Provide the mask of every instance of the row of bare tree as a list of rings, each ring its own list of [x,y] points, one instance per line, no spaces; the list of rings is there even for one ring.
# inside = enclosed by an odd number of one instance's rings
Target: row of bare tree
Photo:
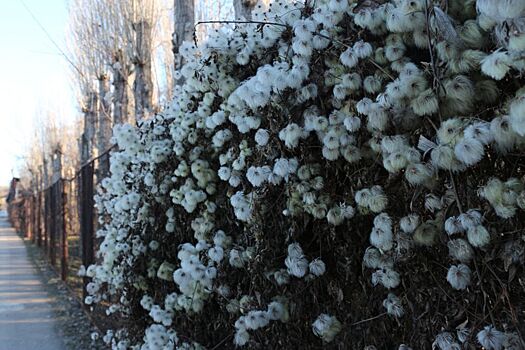
[[[81,163],[109,149],[112,125],[129,121],[133,118],[139,121],[155,111],[161,91],[154,89],[154,75],[160,71],[166,78],[165,94],[170,98],[173,67],[170,38],[172,32],[166,14],[169,9],[168,2],[161,0],[73,0],[70,6],[70,41],[76,79],[78,83],[79,101],[83,115],[84,125],[81,140]],[[154,60],[159,62],[156,66]]]
[[[182,42],[206,38],[205,26],[195,26],[197,21],[248,18],[256,0],[71,0],[69,4],[68,49],[77,98],[82,117],[73,126],[61,124],[53,111],[49,111],[40,116],[39,126],[27,158],[26,168],[21,171],[27,175],[26,186],[30,186],[35,190],[40,190],[51,184],[56,173],[63,176],[72,176],[78,168],[110,147],[111,132],[113,125],[129,122],[136,123],[158,111],[172,97],[175,85],[183,83],[174,79],[174,73],[183,65],[178,50]],[[108,169],[99,169],[101,174],[107,173]]]

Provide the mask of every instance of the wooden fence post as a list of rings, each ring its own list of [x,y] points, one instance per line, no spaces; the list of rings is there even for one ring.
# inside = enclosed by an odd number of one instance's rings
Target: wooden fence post
[[[28,196],[24,195],[23,202],[24,227],[23,231],[24,229],[23,235],[25,239],[30,239],[31,237],[31,219],[30,201]]]
[[[38,190],[37,195],[37,206],[36,215],[37,219],[36,226],[37,232],[36,230],[37,238],[37,246],[40,247],[42,246],[42,219],[41,221],[42,215],[42,192]]]
[[[49,190],[50,192],[49,200],[50,210],[49,245],[49,256],[50,262],[52,266],[56,266],[56,244],[57,218],[58,214],[57,209],[57,201],[59,200],[57,194],[57,184],[59,183],[54,183]]]
[[[81,168],[80,179],[80,224],[81,232],[82,254],[82,263],[86,268],[94,262],[94,191],[94,165],[92,161]],[[84,298],[88,295],[86,291],[86,286],[90,279],[84,276],[83,285],[83,294]]]
[[[36,196],[35,192],[33,192],[30,197],[31,213],[32,213],[31,218],[32,234],[31,241],[34,245],[36,242],[37,229],[36,222]]]
[[[44,226],[43,224],[44,232],[44,245],[46,254],[50,253],[49,252],[49,242],[50,220],[50,189],[45,187],[43,199],[44,209]]]
[[[60,221],[62,209],[61,181],[62,179],[62,156],[61,147],[59,144],[54,152],[52,160],[52,194],[53,198],[51,202],[52,208],[52,219],[53,227],[51,231],[51,264],[56,267],[57,243],[57,239],[60,246],[60,239],[59,230],[61,230],[61,221]]]
[[[59,181],[61,196],[61,217],[62,229],[61,234],[62,232],[61,247],[61,277],[63,281],[67,281],[68,267],[68,249],[67,224],[66,212],[67,200],[67,194],[65,190],[65,182],[63,179]]]
[[[31,194],[32,195],[28,195],[26,199],[27,203],[27,210],[28,214],[27,219],[27,232],[26,236],[28,240],[32,241],[33,239],[34,232],[33,219],[33,195]]]

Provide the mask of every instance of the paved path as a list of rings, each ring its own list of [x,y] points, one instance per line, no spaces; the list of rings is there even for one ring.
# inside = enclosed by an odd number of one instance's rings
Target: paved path
[[[10,226],[4,212],[0,212],[0,350],[64,350],[65,348],[55,329],[55,324],[49,298],[28,257],[23,243]]]

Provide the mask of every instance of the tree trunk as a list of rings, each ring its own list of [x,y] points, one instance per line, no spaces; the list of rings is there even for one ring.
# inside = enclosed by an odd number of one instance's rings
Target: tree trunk
[[[179,48],[184,41],[192,41],[194,34],[195,17],[194,0],[174,0],[174,22],[175,26],[172,39],[175,68],[175,70],[180,70],[184,63],[179,53]],[[183,83],[183,79],[182,78],[175,80],[175,85],[180,85]]]
[[[258,1],[252,0],[233,0],[234,9],[235,15],[235,19],[241,19],[250,20],[251,18],[251,12],[255,6],[257,2]]]
[[[135,79],[133,87],[135,102],[135,117],[137,122],[143,119],[152,109],[152,89],[153,85],[152,81],[151,64],[151,54],[152,50],[151,39],[151,24],[146,21],[141,21],[135,25],[137,54],[134,64],[135,64]]]
[[[62,176],[62,155],[61,146],[59,145],[56,150],[54,150],[52,161],[52,184],[54,184],[58,182]]]
[[[106,151],[109,146],[109,141],[111,137],[111,117],[109,97],[110,86],[108,76],[106,75],[101,75],[98,79],[99,96],[98,111],[97,115],[98,117],[97,144],[97,149],[99,155]]]
[[[98,103],[98,98],[96,92],[90,92],[87,97],[87,101],[85,101],[85,106],[83,110],[84,116],[84,128],[83,133],[81,139],[80,151],[81,159],[81,165],[83,165],[92,158],[93,154],[94,140],[95,136],[96,124],[96,118],[97,112],[96,107]]]
[[[43,181],[44,189],[47,189],[50,184],[49,182],[50,178],[49,180],[48,164],[47,157],[44,152],[43,157],[43,162],[42,166],[43,170]]]
[[[128,118],[128,105],[129,101],[127,87],[128,70],[125,62],[123,62],[123,56],[120,50],[114,55],[114,61],[112,66],[113,76],[114,95],[113,102],[114,100],[113,109],[113,125],[120,124],[127,122]]]
[[[98,77],[99,96],[98,113],[97,153],[99,156],[106,152],[110,146],[111,130],[111,117],[109,97],[110,85],[107,75],[104,74]],[[103,160],[99,161],[98,172],[98,179],[99,181],[106,177],[109,171],[108,162]]]

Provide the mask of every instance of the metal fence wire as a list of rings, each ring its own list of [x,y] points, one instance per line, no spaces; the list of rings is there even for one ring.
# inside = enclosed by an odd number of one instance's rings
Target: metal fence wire
[[[81,265],[87,267],[95,262],[95,251],[97,244],[95,233],[97,222],[94,204],[95,185],[97,178],[104,178],[107,174],[96,173],[98,168],[109,169],[109,153],[111,149],[100,156],[83,165],[73,178],[67,179],[61,178],[50,186],[40,191],[34,192],[21,192],[15,200],[10,201],[8,208],[9,219],[14,227],[18,232],[44,251],[51,265],[55,268],[65,282],[73,289],[86,296],[86,286],[89,281],[87,277],[80,277],[77,273]]]

